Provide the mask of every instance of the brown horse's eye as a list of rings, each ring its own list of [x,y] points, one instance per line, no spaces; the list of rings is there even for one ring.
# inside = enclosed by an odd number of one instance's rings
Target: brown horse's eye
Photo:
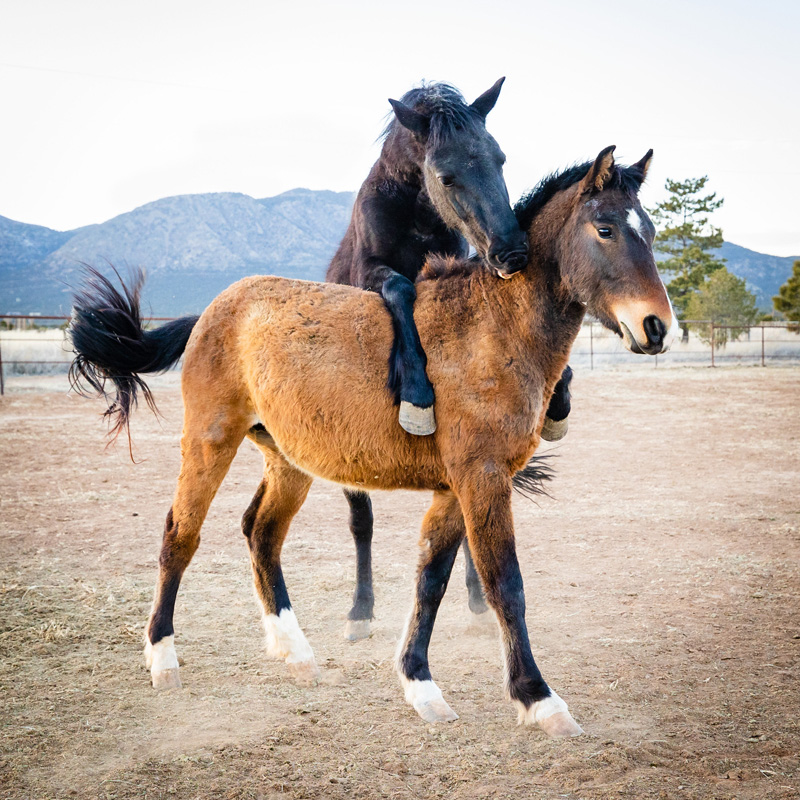
[[[438,177],[442,185],[446,187],[451,187],[454,185],[455,181],[453,177],[448,175],[443,175]]]
[[[607,227],[601,227],[597,228],[597,232],[600,237],[604,239],[609,239],[613,237],[613,232],[611,228]]]

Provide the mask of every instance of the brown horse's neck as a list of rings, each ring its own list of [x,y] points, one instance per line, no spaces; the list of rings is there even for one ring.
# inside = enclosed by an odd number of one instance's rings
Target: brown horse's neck
[[[563,279],[564,273],[559,254],[562,249],[560,239],[573,206],[574,194],[568,190],[551,199],[534,220],[529,232],[529,262],[527,267],[507,280],[501,280],[482,265],[432,257],[422,273],[433,279],[418,281],[418,309],[438,319],[433,325],[441,335],[456,336],[460,339],[470,336],[495,340],[497,352],[505,355],[503,363],[512,361],[534,380],[554,384],[566,363],[570,348],[579,331],[585,308],[571,295]]]
[[[432,308],[447,309],[448,328],[459,331],[459,337],[466,336],[464,329],[471,328],[478,337],[487,337],[495,340],[498,349],[518,365],[531,364],[531,374],[550,367],[550,362],[564,363],[583,316],[583,307],[570,298],[561,283],[558,262],[553,258],[537,257],[534,251],[527,268],[507,280],[500,279],[482,266],[464,274],[451,274],[438,280],[424,281],[418,284],[420,306],[428,305],[426,295],[437,300]],[[559,375],[563,365],[557,367]]]
[[[529,264],[540,271],[548,272],[554,281],[561,285],[563,277],[561,260],[565,257],[563,244],[569,219],[574,211],[577,187],[559,192],[545,205],[532,221],[528,231],[528,237],[530,257]],[[558,290],[559,295],[566,295],[566,287],[562,284]],[[569,257],[568,248],[565,256]]]

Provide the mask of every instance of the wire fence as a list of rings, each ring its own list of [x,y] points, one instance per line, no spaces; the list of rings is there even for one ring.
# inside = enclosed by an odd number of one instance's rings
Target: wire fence
[[[750,326],[720,325],[708,320],[686,320],[681,322],[685,335],[674,342],[669,352],[651,359],[631,353],[625,349],[619,337],[596,321],[585,321],[572,349],[569,364],[580,368],[599,369],[628,364],[640,366],[650,363],[656,368],[691,365],[712,367],[734,363],[765,366],[780,362],[800,361],[800,326],[790,323],[766,322]],[[70,317],[30,315],[0,315],[0,394],[4,393],[6,377],[13,375],[57,374],[67,372],[74,355],[65,333]],[[151,317],[144,321],[148,324],[171,321],[174,317]]]

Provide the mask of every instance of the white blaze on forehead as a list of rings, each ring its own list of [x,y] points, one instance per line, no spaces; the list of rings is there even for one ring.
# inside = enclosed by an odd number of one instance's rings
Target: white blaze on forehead
[[[640,238],[645,239],[645,227],[644,222],[637,210],[633,208],[628,210],[627,221],[630,227]]]

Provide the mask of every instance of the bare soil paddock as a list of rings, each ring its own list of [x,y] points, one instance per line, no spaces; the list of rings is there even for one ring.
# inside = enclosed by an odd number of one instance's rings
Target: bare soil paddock
[[[463,563],[459,557],[430,648],[434,676],[461,719],[449,725],[427,726],[405,705],[392,666],[393,651],[410,603],[418,527],[428,499],[425,494],[400,493],[375,495],[377,615],[372,639],[350,645],[341,638],[354,569],[344,501],[337,487],[317,482],[290,535],[283,560],[290,594],[322,668],[322,684],[309,690],[291,685],[283,665],[263,658],[261,626],[239,521],[260,477],[260,456],[245,443],[211,510],[199,552],[184,579],[175,615],[184,689],[154,693],[141,656],[143,629],[151,601],[160,536],[178,468],[181,402],[175,374],[153,382],[164,418],[160,423],[141,409],[133,422],[138,465],[131,465],[125,446],[104,450],[101,405],[65,394],[65,378],[12,378],[0,406],[2,612],[0,616],[0,797],[5,798],[610,798],[791,798],[800,791],[800,611],[800,368],[654,369],[577,373],[571,433],[559,446],[553,500],[514,499],[518,544],[528,599],[528,624],[539,665],[588,733],[575,741],[549,741],[537,730],[516,727],[514,710],[503,696],[498,642],[492,630],[468,630]]]

